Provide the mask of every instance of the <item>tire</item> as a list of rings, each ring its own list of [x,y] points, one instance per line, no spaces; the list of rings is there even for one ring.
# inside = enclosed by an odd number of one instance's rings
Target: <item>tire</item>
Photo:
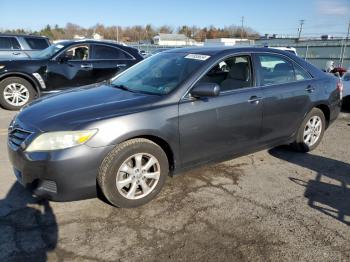
[[[19,110],[24,106],[29,103],[35,98],[37,94],[31,83],[24,79],[19,77],[10,77],[3,79],[0,83],[0,105],[4,108],[10,110]],[[16,99],[15,97],[6,97],[5,93],[9,95],[11,91],[16,89],[17,91],[21,91],[21,97],[17,99],[18,99],[16,104]]]
[[[318,146],[321,141],[323,137],[326,125],[326,121],[324,113],[318,108],[313,108],[307,115],[301,125],[298,131],[296,141],[292,145],[294,149],[300,152],[304,152],[305,153],[314,150]],[[320,127],[314,127],[314,129],[310,129],[311,123],[317,123],[317,120],[320,121]],[[309,132],[312,138],[308,139]]]
[[[161,190],[165,182],[169,172],[169,166],[167,156],[160,146],[147,139],[138,138],[123,142],[114,148],[105,158],[101,164],[97,178],[98,185],[106,199],[114,206],[126,208],[137,207],[145,204],[153,199]],[[147,178],[155,174],[159,174],[158,178]],[[146,164],[153,163],[155,159],[157,162],[148,168]],[[136,187],[136,191],[131,189]],[[136,163],[143,163],[138,165]]]

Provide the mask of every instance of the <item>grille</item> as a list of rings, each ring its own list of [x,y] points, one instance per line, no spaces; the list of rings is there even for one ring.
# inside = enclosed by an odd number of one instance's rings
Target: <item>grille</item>
[[[27,138],[31,133],[31,132],[16,128],[9,133],[9,142],[12,147],[16,149],[18,149],[21,145]]]

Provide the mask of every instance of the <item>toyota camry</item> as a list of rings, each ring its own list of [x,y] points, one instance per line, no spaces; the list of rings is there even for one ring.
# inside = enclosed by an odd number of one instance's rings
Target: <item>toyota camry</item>
[[[93,197],[100,191],[111,204],[120,207],[134,207],[147,203],[160,192],[168,176],[200,165],[224,160],[284,144],[290,145],[298,151],[307,152],[316,148],[320,142],[326,129],[338,116],[341,104],[342,86],[338,79],[323,72],[293,54],[280,50],[264,48],[218,48],[193,48],[173,49],[155,55],[131,67],[107,83],[96,86],[86,86],[36,100],[24,108],[13,120],[9,127],[8,150],[14,173],[20,183],[32,189],[36,195],[56,201],[67,201]]]

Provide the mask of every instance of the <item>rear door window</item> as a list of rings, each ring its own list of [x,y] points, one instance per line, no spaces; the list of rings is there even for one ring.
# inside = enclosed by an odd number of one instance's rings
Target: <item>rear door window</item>
[[[131,55],[127,54],[127,53],[117,48],[112,47],[103,45],[95,45],[93,46],[92,59],[100,60],[110,60],[108,59],[115,60],[113,59],[121,60],[125,59],[127,60],[132,59]]]
[[[296,64],[294,64],[295,77],[297,81],[299,81],[311,79],[311,78],[310,74],[303,69],[303,68]]]
[[[42,38],[26,37],[24,38],[30,47],[31,49],[36,50],[41,50],[47,48],[49,45],[47,40]]]
[[[15,37],[0,37],[0,51],[1,49],[6,50],[18,50],[20,49],[20,45]]]
[[[260,79],[260,84],[264,86],[265,85],[269,85],[289,83],[290,82],[307,80],[312,78],[310,74],[304,69],[296,63],[289,60],[278,55],[268,54],[258,54],[258,71]]]
[[[264,86],[267,85],[281,84],[296,81],[293,64],[288,60],[276,55],[260,54],[262,55],[258,55],[258,71],[260,78],[260,84]]]

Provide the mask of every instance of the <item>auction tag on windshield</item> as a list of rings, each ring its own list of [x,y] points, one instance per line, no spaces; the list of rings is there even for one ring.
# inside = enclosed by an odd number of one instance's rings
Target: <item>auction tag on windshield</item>
[[[185,56],[185,58],[190,59],[192,59],[204,61],[210,58],[211,57],[207,55],[195,54],[189,54]]]

